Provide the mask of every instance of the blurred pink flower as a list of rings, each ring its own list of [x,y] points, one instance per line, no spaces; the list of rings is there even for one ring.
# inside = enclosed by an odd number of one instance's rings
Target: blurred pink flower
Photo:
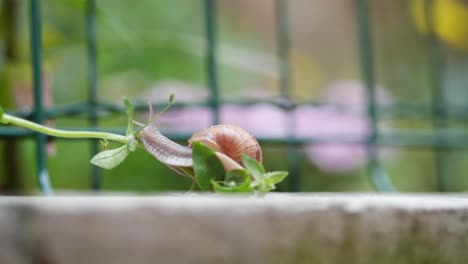
[[[160,116],[156,122],[158,127],[168,130],[172,131],[176,131],[180,133],[193,133],[201,130],[208,127],[212,124],[213,117],[210,109],[205,107],[185,107],[179,109],[171,110],[167,112]]]
[[[333,83],[324,89],[325,91],[322,97],[323,101],[332,105],[344,107],[352,111],[363,113],[365,114],[366,108],[367,107],[366,88],[363,83],[359,81],[349,80],[344,80]],[[376,96],[376,103],[380,105],[389,105],[392,101],[390,94],[381,86],[377,85],[375,90]]]
[[[296,124],[295,131],[297,137],[302,138],[348,138],[356,140],[364,140],[367,136],[369,132],[369,124],[367,120],[361,116],[354,116],[329,107],[319,108],[307,106],[303,106],[296,109],[294,116]],[[305,146],[305,152],[311,161],[324,171],[337,173],[352,170],[360,167],[366,163],[366,151],[365,146],[358,144],[334,143],[318,143],[316,144],[309,144]]]
[[[364,86],[361,82],[355,81],[341,81],[331,85],[326,89],[323,97],[323,101],[332,105],[321,109],[309,107],[303,107],[297,108],[295,113],[296,123],[296,132],[298,137],[323,137],[348,138],[357,141],[365,141],[370,132],[370,121],[365,111],[367,106],[366,97],[366,91]],[[366,164],[367,160],[367,152],[366,145],[362,144],[336,143],[321,143],[317,144],[310,144],[305,146],[305,152],[309,159],[317,165],[321,170],[334,173],[340,173],[356,169]],[[390,96],[383,87],[377,85],[376,92],[376,98],[378,103],[382,105],[388,104],[392,101]],[[384,157],[389,157],[390,152],[386,151]],[[346,111],[339,110],[337,106],[346,109]]]
[[[284,137],[286,134],[286,113],[277,107],[267,104],[261,104],[248,107],[230,104],[221,106],[220,113],[220,123],[227,124],[238,125],[258,137]],[[161,116],[157,122],[159,127],[166,129],[175,130],[186,133],[193,133],[208,127],[212,124],[212,111],[206,107],[187,107],[170,111]]]
[[[242,127],[257,137],[285,137],[287,134],[287,130],[286,126],[287,122],[287,114],[282,109],[270,104],[258,104],[253,106],[243,107],[245,106],[227,105],[222,107],[221,112],[221,123],[238,125],[238,126]]]

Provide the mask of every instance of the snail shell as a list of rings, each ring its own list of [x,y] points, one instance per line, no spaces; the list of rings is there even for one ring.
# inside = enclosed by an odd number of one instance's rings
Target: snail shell
[[[256,139],[249,133],[240,127],[233,125],[215,125],[217,126],[212,126],[194,134],[189,140],[189,146],[191,147],[194,142],[198,141],[207,146],[216,152],[220,152],[231,158],[238,163],[242,165],[242,154],[245,154],[255,159],[260,162],[262,162],[262,151]]]
[[[139,135],[139,139],[145,149],[157,159],[179,173],[183,174],[177,167],[193,167],[192,152],[191,147],[196,140],[212,149],[220,159],[227,171],[241,168],[242,160],[242,154],[245,154],[261,162],[262,160],[262,151],[257,141],[253,136],[243,129],[237,126],[231,125],[220,125],[212,126],[194,134],[189,140],[189,147],[183,146],[178,144],[161,134],[155,126],[149,125],[142,130]]]

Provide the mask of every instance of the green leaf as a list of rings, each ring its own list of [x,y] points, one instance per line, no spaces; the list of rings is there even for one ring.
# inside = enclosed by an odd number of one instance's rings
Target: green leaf
[[[251,192],[254,190],[250,186],[251,180],[250,176],[246,170],[240,169],[242,170],[234,170],[227,173],[224,182],[217,182],[213,180],[211,182],[216,192],[225,193],[242,193]]]
[[[213,180],[212,179],[211,183],[213,186],[215,191],[219,193],[248,193],[253,191],[251,187],[250,186],[250,180],[249,180],[242,184],[237,186],[227,186]]]
[[[4,112],[2,107],[0,105],[0,123],[7,124],[8,122],[7,123],[4,119],[3,121],[3,116]]]
[[[264,175],[266,181],[269,183],[274,185],[279,183],[283,181],[288,175],[288,172],[286,171],[275,171],[273,172],[269,172]]]
[[[216,155],[214,151],[199,142],[195,142],[193,145],[193,166],[195,175],[195,179],[201,190],[212,190],[212,180],[217,181],[221,181],[225,173],[224,171],[224,167],[219,159]]]
[[[260,181],[262,179],[265,172],[265,170],[264,168],[258,161],[251,157],[245,154],[242,155],[242,160],[244,165],[247,169],[248,171],[256,181]]]
[[[247,179],[248,180],[250,181],[250,177],[248,171],[244,169],[235,169],[237,170],[233,170],[226,173],[226,176],[224,181],[227,183],[233,182],[234,183],[237,185],[244,183]]]
[[[256,180],[251,184],[251,188],[261,193],[265,193],[273,190],[277,188],[274,186],[284,180],[287,176],[289,172],[283,171],[276,171],[274,172],[270,172],[263,174],[262,178],[260,180]]]
[[[275,189],[275,185],[270,183],[266,180],[261,180],[263,181],[256,181],[251,184],[251,188],[252,188],[256,191],[260,193],[266,193],[270,191]]]
[[[127,136],[132,135],[133,135],[133,128],[134,110],[134,106],[130,100],[126,97],[123,97],[124,104],[126,109],[126,113],[128,118],[128,122],[126,134]]]
[[[92,158],[90,162],[95,165],[105,169],[110,169],[114,168],[122,162],[127,156],[129,152],[128,145],[124,145],[116,149],[106,150],[98,153]]]

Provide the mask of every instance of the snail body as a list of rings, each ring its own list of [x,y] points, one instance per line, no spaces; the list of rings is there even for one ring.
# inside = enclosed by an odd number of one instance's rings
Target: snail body
[[[139,135],[139,139],[145,149],[157,159],[179,173],[184,174],[177,168],[182,167],[193,168],[192,150],[191,146],[197,141],[212,149],[224,165],[226,171],[242,168],[242,154],[246,154],[260,162],[262,161],[262,151],[256,139],[249,133],[240,127],[232,125],[218,125],[212,126],[196,133],[189,139],[189,147],[183,146],[169,139],[160,133],[158,129],[153,125],[149,125],[142,130]]]
[[[142,143],[143,147],[157,159],[163,163],[170,166],[174,166],[189,167],[193,166],[192,153],[192,149],[188,147],[182,146],[162,135],[156,127],[152,125],[149,125],[142,130],[139,135],[140,142]]]

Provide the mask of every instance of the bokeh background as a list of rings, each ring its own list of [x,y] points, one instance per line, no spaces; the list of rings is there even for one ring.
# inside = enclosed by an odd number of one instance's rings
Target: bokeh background
[[[288,7],[290,98],[296,105],[289,113],[272,102],[280,101],[281,91],[279,87],[277,25],[275,18],[275,1],[219,0],[217,4],[217,66],[220,94],[223,104],[220,109],[221,122],[241,125],[260,139],[285,138],[292,133],[296,138],[350,138],[363,141],[369,134],[365,87],[362,79],[358,41],[356,6],[355,0],[298,0],[286,1]],[[206,66],[204,1],[97,0],[97,53],[99,101],[121,105],[121,97],[126,96],[136,103],[164,103],[173,91],[177,103],[185,103],[186,107],[174,107],[156,122],[164,133],[188,135],[210,125],[213,121],[210,109],[203,105],[209,98]],[[446,116],[441,133],[463,137],[466,126],[468,51],[468,0],[410,0],[381,1],[371,0],[370,7],[379,118],[378,129],[383,136],[402,131],[434,136],[433,103],[436,95],[444,104],[440,109]],[[88,55],[86,47],[85,16],[86,0],[49,0],[42,2],[43,79],[45,103],[50,107],[82,102],[88,99]],[[437,149],[431,147],[388,145],[380,144],[379,159],[383,169],[398,190],[407,192],[464,191],[468,189],[468,157],[466,149],[460,147]],[[29,0],[1,0],[0,60],[0,104],[10,111],[27,115],[32,106],[32,93],[29,39]],[[366,146],[361,144],[332,143],[296,145],[301,191],[373,191],[367,168]],[[102,171],[102,189],[108,191],[152,192],[157,191],[187,191],[192,185],[191,180],[176,174],[144,152],[140,150],[131,154],[125,162],[111,171]],[[47,160],[52,186],[57,190],[89,190],[91,181],[90,144],[84,140],[67,140],[57,139],[49,143]],[[0,183],[4,192],[17,191],[28,193],[37,191],[34,139],[26,138],[14,143],[17,164],[12,164],[11,138],[0,140]],[[267,140],[262,143],[265,167],[269,170],[288,170],[287,146]],[[89,126],[87,113],[55,118],[48,124],[58,127],[77,128]],[[125,115],[102,111],[98,124],[104,128],[125,128]],[[445,162],[443,183],[437,174],[436,153],[442,149]],[[137,117],[139,122],[147,123],[148,113],[142,111]],[[434,82],[440,82],[442,93],[433,95]],[[288,180],[279,186],[278,191],[288,191]],[[243,106],[237,102],[251,102]]]

